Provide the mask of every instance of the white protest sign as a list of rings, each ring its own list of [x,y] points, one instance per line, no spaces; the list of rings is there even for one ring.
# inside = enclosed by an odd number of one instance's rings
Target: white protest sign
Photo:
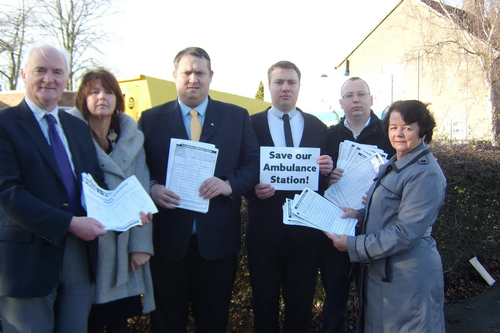
[[[320,155],[320,148],[263,147],[261,147],[260,155],[260,183],[269,184],[277,190],[293,190],[300,191],[306,188],[318,191],[319,167],[317,160]]]

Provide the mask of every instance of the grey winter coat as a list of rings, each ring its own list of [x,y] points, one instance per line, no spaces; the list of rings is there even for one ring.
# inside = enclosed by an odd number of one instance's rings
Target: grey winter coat
[[[446,179],[440,167],[424,143],[397,161],[395,156],[385,165],[381,167],[376,179],[369,192],[363,226],[362,236],[348,237],[347,244],[351,262],[362,262],[362,317],[364,322],[358,331],[368,333],[391,332],[445,332],[443,308],[444,304],[444,287],[441,257],[437,250],[435,241],[431,236],[432,226],[435,222],[445,197]]]
[[[125,232],[119,233],[110,231],[107,235],[99,237],[98,262],[94,303],[99,304],[136,295],[144,295],[143,313],[148,313],[155,309],[149,261],[133,272],[131,270],[130,253],[137,252],[142,252],[153,255],[152,232],[152,223],[150,223],[142,228],[136,227],[132,228]],[[149,172],[145,162],[145,153],[143,147],[144,135],[137,128],[136,122],[129,116],[123,113],[119,113],[120,129],[120,136],[112,153],[109,155],[100,148],[94,140],[99,163],[105,176],[105,182],[111,190],[116,188],[120,183],[131,175],[135,175],[144,188],[149,192]],[[69,113],[83,120],[83,115],[74,107]]]

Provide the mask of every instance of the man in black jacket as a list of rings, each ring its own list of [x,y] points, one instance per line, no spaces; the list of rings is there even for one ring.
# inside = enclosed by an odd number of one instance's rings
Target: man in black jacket
[[[276,190],[272,185],[259,183],[252,192],[247,194],[248,200],[248,221],[246,239],[254,307],[255,332],[279,332],[279,321],[280,293],[283,294],[286,316],[283,331],[289,333],[306,333],[310,329],[312,301],[314,294],[323,234],[320,230],[299,226],[284,224],[282,206],[287,198],[293,198],[297,191]],[[300,70],[290,61],[279,61],[268,70],[269,88],[273,107],[251,116],[252,121],[260,146],[321,148],[323,154],[326,148],[327,128],[319,119],[296,108],[296,103],[300,88]],[[317,160],[320,170],[318,191],[322,194],[327,184],[327,176],[332,170],[333,165],[329,155],[322,155]]]
[[[346,140],[352,141],[362,144],[376,145],[391,157],[395,152],[389,141],[387,134],[382,127],[382,122],[371,109],[373,98],[366,82],[358,77],[352,77],[345,82],[341,89],[341,97],[339,102],[345,114],[338,124],[328,129],[328,136],[327,149],[336,167],[339,150],[339,144]],[[322,280],[326,295],[323,308],[323,333],[342,333],[346,331],[347,303],[349,297],[351,277],[350,278],[351,264],[347,252],[340,252],[333,246],[331,241],[325,236],[323,240],[323,256],[320,267]],[[343,173],[343,169],[335,168],[331,175],[330,184],[339,181]]]

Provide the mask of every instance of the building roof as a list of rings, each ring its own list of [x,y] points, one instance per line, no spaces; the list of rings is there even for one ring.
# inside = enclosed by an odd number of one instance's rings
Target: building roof
[[[461,28],[467,31],[476,37],[483,38],[485,37],[484,32],[474,19],[474,14],[455,7],[443,4],[439,1],[427,0],[418,0],[422,3],[426,5],[441,15],[448,18],[449,17]],[[400,0],[394,7],[360,42],[335,68],[338,68],[343,65],[356,50],[379,28],[385,21],[405,0]]]
[[[438,1],[428,0],[419,0],[440,14],[448,18],[451,18],[455,24],[456,24],[462,29],[467,31],[473,35],[480,38],[486,38],[483,28],[482,30],[482,22],[478,22],[474,13],[458,8],[448,5],[446,5]]]
[[[349,58],[366,40],[377,30],[380,25],[382,25],[387,18],[404,2],[404,0],[400,0],[395,6],[375,27],[367,34],[343,60],[335,67],[335,69],[339,68],[345,61],[349,59]]]

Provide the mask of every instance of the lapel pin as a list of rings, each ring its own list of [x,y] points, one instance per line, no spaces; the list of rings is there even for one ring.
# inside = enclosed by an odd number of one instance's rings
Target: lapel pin
[[[214,123],[211,123],[211,126],[214,126]]]

